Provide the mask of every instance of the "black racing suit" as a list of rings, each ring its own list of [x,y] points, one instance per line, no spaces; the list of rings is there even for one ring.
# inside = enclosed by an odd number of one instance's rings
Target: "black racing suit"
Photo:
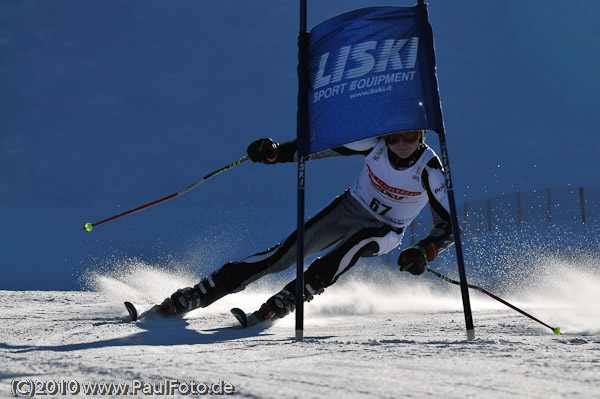
[[[347,190],[328,205],[306,221],[304,257],[309,257],[329,248],[324,255],[314,260],[307,269],[304,276],[304,298],[309,300],[337,281],[339,277],[353,266],[360,257],[370,257],[388,253],[400,243],[405,229],[380,221],[364,205]],[[296,264],[296,231],[281,242],[266,251],[252,255],[240,261],[227,263],[195,286],[177,291],[171,297],[179,313],[184,313],[193,309],[207,306],[225,295],[245,289],[247,285],[266,275],[283,271]],[[447,208],[438,200],[440,194],[435,195],[430,188],[430,175],[435,173],[438,184],[443,173],[440,160],[436,157],[430,160],[421,175],[421,185],[426,190],[435,226],[428,237],[417,244],[427,249],[428,260],[433,260],[438,253],[453,244],[450,215]],[[410,167],[417,161],[428,147],[422,144],[409,159],[400,159],[388,149],[389,165],[397,170]],[[372,147],[357,149],[341,147],[315,154],[311,159],[340,155],[367,155],[373,151]],[[277,157],[273,163],[292,162],[296,159],[296,141],[279,146]],[[296,289],[294,279],[277,296],[287,300],[285,309],[275,313],[281,317],[293,310],[293,301]]]

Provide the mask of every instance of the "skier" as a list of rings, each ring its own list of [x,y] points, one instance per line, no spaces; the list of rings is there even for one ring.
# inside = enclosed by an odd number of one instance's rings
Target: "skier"
[[[398,259],[400,270],[419,275],[424,273],[427,263],[435,260],[439,253],[454,243],[443,171],[439,159],[433,150],[425,144],[425,131],[413,130],[363,140],[312,155],[310,159],[341,155],[364,155],[365,166],[351,187],[305,223],[305,257],[331,248],[327,253],[313,261],[304,274],[304,301],[309,301],[333,284],[361,258],[387,254],[400,244],[405,230],[429,201],[435,226],[428,236],[413,246],[402,251]],[[243,290],[251,283],[266,275],[286,270],[296,263],[296,232],[266,251],[248,257],[240,261],[227,263],[193,287],[181,288],[159,305],[158,313],[165,315],[180,315],[200,307],[206,307],[226,295]],[[253,141],[246,150],[251,161],[269,164],[296,161],[296,140],[280,145],[269,138]],[[295,279],[265,302],[254,315],[258,321],[284,317],[295,309],[296,284]]]

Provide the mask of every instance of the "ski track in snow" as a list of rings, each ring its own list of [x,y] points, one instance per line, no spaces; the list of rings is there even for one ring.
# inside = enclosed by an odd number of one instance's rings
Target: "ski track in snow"
[[[164,285],[153,291],[140,285],[123,290],[123,283],[112,276],[95,276],[96,291],[0,291],[0,355],[0,397],[11,397],[10,388],[12,379],[75,380],[82,382],[130,382],[136,380],[155,384],[168,379],[213,383],[223,380],[236,386],[234,396],[249,398],[418,398],[513,397],[544,398],[549,397],[600,398],[600,320],[595,296],[570,301],[551,302],[558,293],[556,289],[544,300],[538,294],[535,300],[512,302],[550,325],[559,325],[564,333],[555,337],[550,330],[504,306],[475,292],[471,294],[476,340],[467,341],[459,289],[440,290],[410,279],[403,279],[394,290],[369,283],[350,282],[333,287],[305,307],[305,342],[295,342],[293,315],[268,326],[240,329],[228,309],[240,305],[247,311],[253,310],[274,292],[272,287],[246,291],[224,298],[209,308],[194,311],[182,319],[157,319],[134,323],[128,322],[120,295],[157,300],[165,293],[188,282],[185,277],[165,280],[148,279],[154,287],[159,280]]]

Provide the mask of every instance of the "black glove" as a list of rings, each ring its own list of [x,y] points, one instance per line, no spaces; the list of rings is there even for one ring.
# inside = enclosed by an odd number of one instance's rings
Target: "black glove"
[[[407,271],[414,275],[418,275],[423,274],[427,265],[427,254],[425,248],[417,245],[406,249],[402,251],[398,259],[398,263],[401,271]]]
[[[247,151],[249,158],[254,162],[260,162],[270,164],[275,163],[277,159],[278,151],[279,144],[275,142],[269,138],[262,138],[253,142],[248,146]]]

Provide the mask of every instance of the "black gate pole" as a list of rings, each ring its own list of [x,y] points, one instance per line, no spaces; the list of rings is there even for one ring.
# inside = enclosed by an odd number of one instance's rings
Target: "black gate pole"
[[[475,336],[467,282],[464,263],[463,253],[457,214],[456,204],[451,176],[448,152],[444,129],[438,133],[443,165],[445,171],[445,175],[447,192],[451,214],[452,229],[455,240],[455,245],[460,281],[460,286],[462,297],[468,340],[473,340]],[[418,6],[424,6],[424,0],[418,0]]]
[[[460,283],[467,334],[467,339],[472,341],[475,337],[474,328],[470,303],[467,280],[465,270],[462,246],[456,208],[456,203],[454,194],[446,140],[444,129],[438,135],[439,139],[443,166],[445,171],[445,175],[447,192],[451,214],[452,224],[452,229],[455,240],[455,246],[460,279]]]
[[[298,181],[297,204],[297,229],[296,294],[295,299],[296,315],[295,338],[297,343],[303,341],[304,331],[303,323],[304,317],[303,307],[304,301],[304,222],[305,200],[305,156],[308,152],[305,147],[308,143],[309,126],[308,111],[308,72],[307,68],[308,60],[309,36],[307,32],[307,0],[300,0],[300,28],[298,42],[299,49],[298,56],[299,60],[298,67],[299,88],[298,97],[297,126],[298,160]]]

